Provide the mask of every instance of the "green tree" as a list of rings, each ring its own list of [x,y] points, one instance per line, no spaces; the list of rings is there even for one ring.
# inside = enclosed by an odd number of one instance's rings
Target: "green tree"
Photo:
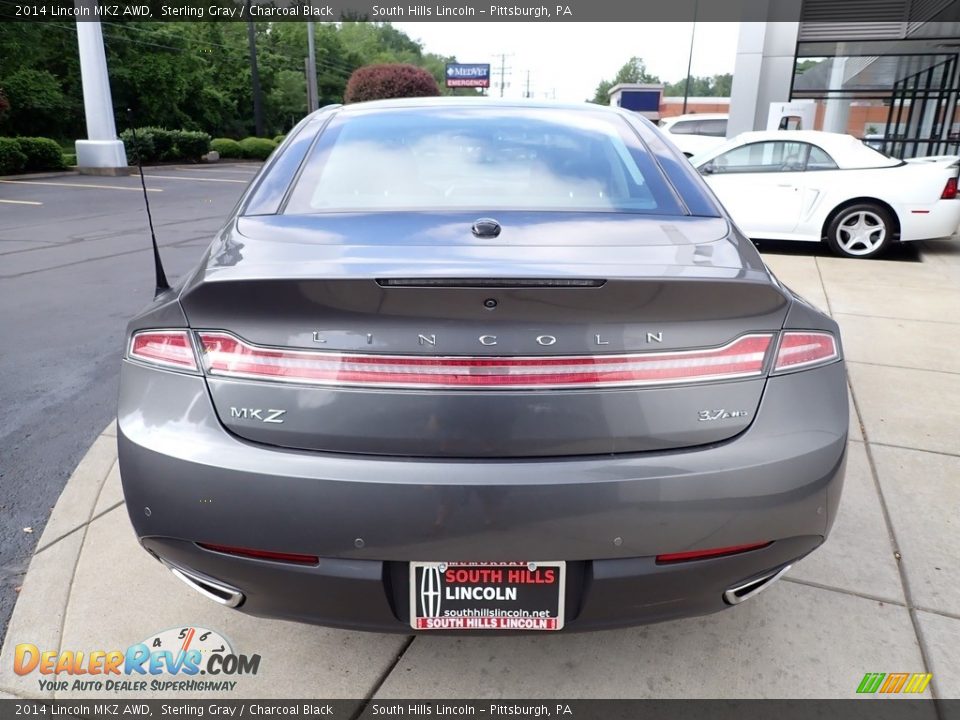
[[[648,73],[643,59],[634,56],[620,68],[613,79],[601,81],[597,87],[593,98],[589,102],[604,105],[609,105],[609,92],[615,85],[626,83],[657,83],[661,82],[659,77]]]
[[[125,108],[135,109],[137,125],[204,131],[216,137],[244,138],[253,132],[253,103],[245,23],[207,21],[102,23],[118,132],[129,126]],[[47,135],[64,142],[84,136],[84,116],[76,33],[73,24],[0,23],[0,87],[4,88],[11,107],[0,118],[0,134]],[[456,59],[425,52],[420,43],[388,23],[359,22],[359,18],[338,23],[315,23],[317,84],[320,105],[342,102],[347,80],[358,67],[380,63],[407,63],[427,69],[446,94],[474,94],[474,90],[443,88],[444,65]],[[304,62],[307,51],[306,24],[301,22],[259,22],[255,26],[267,135],[283,133],[306,112],[306,85]]]
[[[701,77],[695,76],[690,77],[689,97],[730,97],[732,85],[732,73]],[[664,88],[664,96],[683,96],[686,88],[686,79],[681,79],[675,82],[667,83]]]
[[[22,68],[6,76],[2,81],[9,104],[8,118],[3,123],[16,135],[47,135],[58,132],[60,119],[67,110],[69,102],[64,94],[59,80],[47,70]]]

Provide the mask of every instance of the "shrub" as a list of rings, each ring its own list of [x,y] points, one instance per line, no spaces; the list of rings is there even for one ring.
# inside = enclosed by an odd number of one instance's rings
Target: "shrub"
[[[134,140],[134,132],[130,129],[126,129],[120,133],[120,138],[124,145],[128,161],[132,165],[137,163],[138,157],[140,161],[145,163],[154,161],[159,158],[156,153],[153,134],[151,133],[143,133],[142,129],[138,129],[136,135],[136,143]]]
[[[26,156],[25,171],[31,171],[60,170],[66,167],[60,146],[51,139],[39,137],[20,137],[16,139],[21,151]]]
[[[389,98],[440,96],[440,90],[434,77],[425,69],[408,64],[380,64],[362,67],[355,70],[348,80],[344,95],[344,102],[349,103]]]
[[[210,141],[209,149],[218,152],[221,158],[228,159],[244,157],[243,156],[240,144],[234,140],[226,138],[217,138]]]
[[[21,151],[18,141],[11,138],[0,138],[0,175],[12,174],[22,171],[26,164],[27,158],[25,154]]]
[[[175,131],[171,131],[164,128],[150,126],[137,129],[138,136],[152,136],[155,157],[150,160],[173,160],[177,159],[175,144]]]
[[[72,153],[64,153],[63,157],[64,162],[67,167],[77,166],[77,161],[76,154]]]
[[[264,138],[248,137],[239,142],[239,146],[243,157],[249,159],[265,160],[277,146],[272,139]]]
[[[273,138],[274,143],[278,145],[282,143],[286,136],[282,134],[278,135]]]
[[[174,144],[177,158],[193,161],[197,160],[203,155],[209,151],[211,143],[211,139],[209,134],[198,131],[194,131],[178,130],[173,132],[174,138]]]

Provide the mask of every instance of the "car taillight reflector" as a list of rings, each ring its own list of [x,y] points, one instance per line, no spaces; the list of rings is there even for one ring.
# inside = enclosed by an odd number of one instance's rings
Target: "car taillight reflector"
[[[196,543],[202,548],[216,552],[250,558],[306,565],[317,565],[320,557],[305,554],[271,551],[249,548],[206,543]]]
[[[950,177],[947,181],[941,196],[941,199],[956,199],[958,196],[958,179],[955,177]]]
[[[176,368],[197,370],[196,362],[188,331],[182,330],[152,330],[138,332],[132,336],[129,352],[129,357],[151,364]]]
[[[772,544],[772,541],[709,549],[656,555],[656,564],[666,564],[713,558],[737,554],[763,548]]]
[[[199,335],[205,370],[211,375],[331,385],[490,389],[543,389],[571,387],[633,386],[748,377],[762,374],[773,335],[757,334],[744,336],[720,348],[704,350],[614,355],[519,357],[457,357],[369,355],[315,351],[281,350],[255,346],[226,333],[202,331]]]
[[[835,360],[840,356],[834,336],[825,332],[813,332],[787,331],[782,334],[774,370],[776,372],[807,368],[812,366],[826,364]]]

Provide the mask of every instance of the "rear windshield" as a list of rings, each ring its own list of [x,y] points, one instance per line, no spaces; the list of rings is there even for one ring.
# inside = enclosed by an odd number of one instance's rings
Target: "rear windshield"
[[[321,135],[291,193],[285,212],[291,214],[361,211],[506,210],[619,211],[671,215],[684,214],[680,204],[644,145],[622,117],[594,112],[567,112],[541,109],[452,107],[448,108],[414,108],[340,113]]]

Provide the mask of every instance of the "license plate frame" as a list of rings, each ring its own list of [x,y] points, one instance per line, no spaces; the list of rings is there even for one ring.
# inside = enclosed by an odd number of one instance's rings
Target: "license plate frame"
[[[409,567],[410,627],[419,631],[444,630],[450,631],[489,630],[552,632],[563,629],[565,621],[566,561],[508,562],[467,562],[411,561]],[[444,614],[450,611],[458,613],[454,615]]]

